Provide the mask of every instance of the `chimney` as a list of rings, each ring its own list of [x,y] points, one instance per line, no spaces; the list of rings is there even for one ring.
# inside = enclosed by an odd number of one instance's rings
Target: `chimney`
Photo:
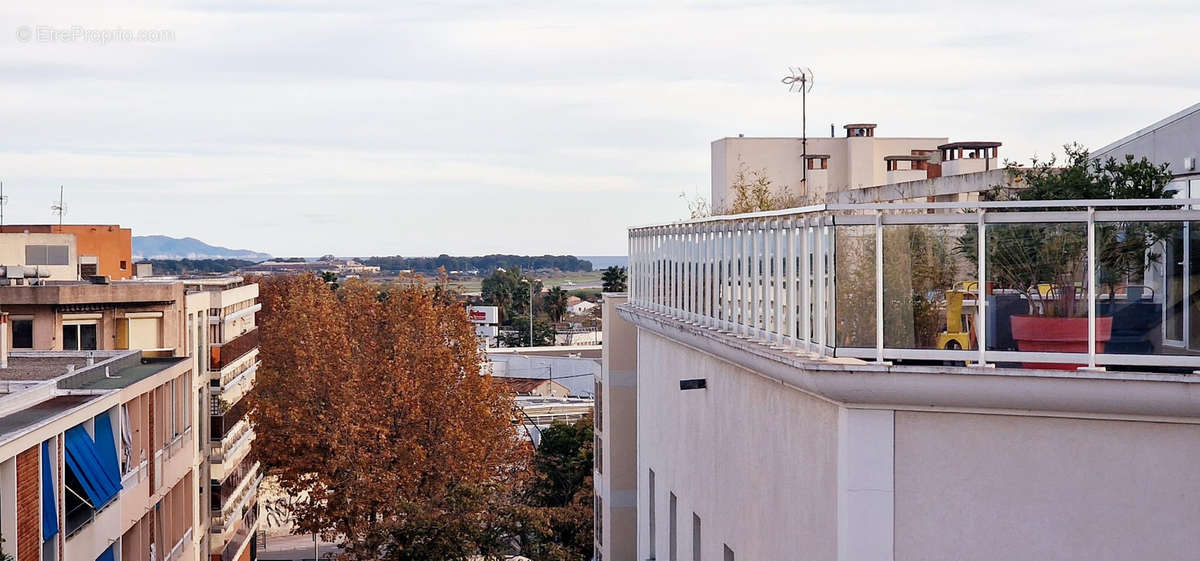
[[[8,333],[8,312],[0,312],[0,369],[8,368],[8,354],[9,350]]]

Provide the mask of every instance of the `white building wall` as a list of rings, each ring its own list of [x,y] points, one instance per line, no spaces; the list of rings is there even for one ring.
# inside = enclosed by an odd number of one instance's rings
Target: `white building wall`
[[[1200,426],[1190,424],[995,415],[901,412],[895,414],[895,560],[904,561],[933,559],[1103,561],[1150,559],[1161,561],[1197,559],[1200,548],[1200,518]]]
[[[656,559],[669,559],[669,493],[677,495],[677,560],[692,560],[692,514],[698,514],[702,520],[701,551],[703,560],[721,560],[726,544],[740,560],[803,559],[826,560],[837,559],[838,475],[838,407],[643,329],[638,336],[638,560],[650,558],[649,539],[655,539]],[[655,470],[655,536],[649,536],[648,472]],[[680,391],[680,379],[705,378],[708,389]]]

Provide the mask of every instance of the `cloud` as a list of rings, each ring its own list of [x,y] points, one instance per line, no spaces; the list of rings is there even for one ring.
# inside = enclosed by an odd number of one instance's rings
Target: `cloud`
[[[813,67],[818,81],[808,101],[808,134],[823,135],[831,124],[870,119],[884,135],[1003,141],[1003,156],[1019,159],[1052,151],[1071,140],[1098,147],[1196,101],[1200,78],[1187,71],[1193,22],[1200,11],[1192,2],[995,3],[977,6],[936,2],[559,2],[294,2],[218,0],[165,4],[11,3],[0,10],[10,24],[172,29],[176,40],[158,44],[39,44],[0,35],[0,165],[13,219],[44,220],[58,184],[67,185],[72,220],[128,223],[142,233],[189,235],[220,245],[251,247],[283,255],[569,251],[586,255],[624,252],[625,226],[684,217],[679,191],[707,193],[709,142],[726,135],[799,136],[800,101],[778,82],[789,64]]]

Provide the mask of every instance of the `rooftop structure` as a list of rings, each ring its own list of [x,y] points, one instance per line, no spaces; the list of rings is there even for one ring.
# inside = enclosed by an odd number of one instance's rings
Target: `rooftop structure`
[[[727,137],[712,142],[712,187],[711,200],[716,214],[729,213],[737,196],[734,187],[740,177],[752,183],[760,174],[770,181],[775,194],[788,194],[796,205],[827,202],[835,193],[890,184],[985,171],[998,168],[998,142],[951,142],[946,138],[893,138],[875,136],[877,125],[871,122],[844,125],[845,136],[811,137],[807,138],[807,157],[800,138]],[[955,201],[972,199],[955,197]]]
[[[64,225],[52,224],[20,225],[6,224],[0,227],[0,233],[30,233],[57,234],[73,236],[78,254],[79,278],[86,278],[95,275],[102,275],[114,279],[129,279],[133,276],[132,257],[132,229],[111,225],[69,224]],[[0,260],[0,265],[11,264]]]
[[[1195,399],[1200,361],[1200,329],[1186,311],[1200,305],[1185,283],[1199,265],[1185,248],[1187,225],[1200,220],[1197,200],[1134,200],[828,205],[632,228],[628,303],[606,294],[604,358],[597,411],[597,556],[612,560],[735,556],[748,559],[955,559],[975,557],[982,547],[1013,559],[1191,558],[1199,543],[1170,529],[1200,522],[1193,505],[1200,478],[1177,475],[1200,459],[1200,400]],[[1145,224],[1154,224],[1159,236],[1116,270],[1111,240],[1127,240]],[[1054,247],[1054,261],[1022,269],[1030,250]]]

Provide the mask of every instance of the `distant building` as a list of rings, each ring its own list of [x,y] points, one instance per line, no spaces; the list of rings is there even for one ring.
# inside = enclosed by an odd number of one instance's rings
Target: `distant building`
[[[85,279],[93,275],[105,275],[114,280],[130,279],[133,275],[132,258],[132,230],[115,225],[84,225],[76,224],[56,225],[11,225],[7,224],[0,227],[0,233],[24,233],[69,234],[75,236],[79,268],[79,276]],[[8,264],[0,261],[0,265]]]
[[[499,382],[509,391],[519,397],[568,397],[570,392],[565,386],[550,379],[514,377],[495,377],[494,379]]]
[[[875,137],[875,123],[845,124],[843,137],[808,137],[806,157],[801,138],[728,137],[716,140],[711,145],[712,203],[715,213],[725,213],[735,200],[732,188],[741,172],[748,181],[753,181],[755,173],[763,172],[778,192],[790,194],[799,204],[824,203],[829,194],[847,190],[985,171],[999,168],[998,142],[951,142],[945,137]]]
[[[585,300],[580,300],[579,302],[568,305],[567,312],[572,315],[586,315],[592,312],[598,305],[595,303]]]

